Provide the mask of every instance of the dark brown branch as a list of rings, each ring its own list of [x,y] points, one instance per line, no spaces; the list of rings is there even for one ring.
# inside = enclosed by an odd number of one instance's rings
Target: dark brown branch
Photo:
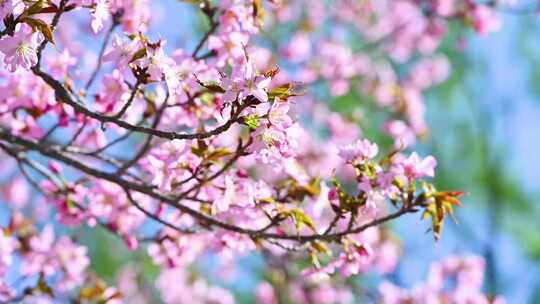
[[[130,203],[143,213],[149,218],[170,228],[178,232],[186,234],[191,234],[195,233],[195,231],[190,229],[177,227],[171,223],[164,220],[145,209],[133,198],[129,190],[125,188],[124,187],[124,191]]]
[[[119,119],[121,119],[131,105],[134,100],[137,93],[138,93],[141,83],[138,79],[137,81],[133,88],[129,98],[119,112],[115,115],[114,114],[114,118]]]
[[[94,177],[112,182],[123,188],[142,193],[162,202],[183,212],[195,218],[209,226],[213,226],[234,232],[260,238],[282,240],[289,240],[302,243],[316,240],[337,241],[346,235],[359,233],[371,227],[377,226],[381,224],[409,213],[416,211],[416,206],[412,205],[390,214],[373,220],[357,227],[346,229],[342,231],[325,235],[321,234],[294,235],[278,233],[262,233],[258,230],[236,226],[236,225],[224,222],[200,212],[185,205],[178,203],[176,199],[156,191],[153,187],[136,183],[123,179],[116,174],[103,171],[90,167],[68,156],[62,151],[54,147],[45,147],[33,140],[21,138],[12,134],[4,129],[0,129],[0,140],[13,144],[22,146],[28,149],[36,151],[45,156],[53,158]]]
[[[142,146],[133,158],[132,158],[117,170],[117,174],[120,175],[124,174],[128,169],[139,161],[148,151],[150,149],[153,137],[152,135],[148,135],[145,141]],[[167,105],[170,95],[168,88],[167,90],[166,96],[160,108],[157,112],[153,122],[151,126],[152,128],[156,128],[159,124]]]
[[[170,132],[148,127],[134,125],[119,119],[114,116],[107,116],[94,112],[90,110],[80,103],[74,100],[71,95],[61,83],[46,73],[42,71],[37,67],[32,68],[33,73],[43,79],[55,92],[58,100],[73,107],[75,111],[91,118],[95,119],[104,124],[107,123],[111,123],[127,130],[146,134],[170,140],[177,139],[204,139],[221,134],[229,129],[234,123],[238,122],[238,120],[242,111],[253,103],[253,97],[249,97],[239,106],[237,111],[233,112],[230,119],[222,125],[215,128],[209,131],[191,134],[187,133]]]

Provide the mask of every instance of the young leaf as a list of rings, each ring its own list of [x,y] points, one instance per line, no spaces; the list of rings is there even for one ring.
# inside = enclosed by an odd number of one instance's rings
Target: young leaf
[[[308,227],[313,231],[316,232],[316,229],[313,220],[306,214],[301,209],[293,208],[295,209],[290,209],[282,212],[282,216],[283,215],[287,217],[290,217],[293,221],[297,230],[299,231],[304,225]]]
[[[55,44],[53,40],[52,30],[50,26],[46,23],[43,21],[39,19],[29,18],[25,18],[24,21],[26,23],[30,26],[35,30],[41,32],[47,41],[52,42],[50,43]]]

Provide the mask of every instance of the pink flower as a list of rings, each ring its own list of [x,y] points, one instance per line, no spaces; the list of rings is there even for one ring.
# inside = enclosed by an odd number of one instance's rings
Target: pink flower
[[[276,294],[274,289],[272,285],[266,282],[265,282],[258,284],[255,291],[257,302],[257,303],[262,304],[277,304],[278,302]]]
[[[4,276],[8,268],[11,264],[13,259],[13,254],[16,248],[17,243],[16,239],[11,236],[7,235],[3,232],[0,232],[0,277]]]
[[[57,264],[54,258],[52,250],[55,236],[52,226],[46,225],[40,234],[32,237],[29,242],[30,246],[30,251],[25,255],[21,265],[21,273],[24,275],[34,275],[42,272],[46,275],[51,275],[56,272]]]
[[[48,163],[48,167],[51,171],[52,173],[56,174],[60,174],[62,172],[62,168],[60,164],[58,162],[51,160]]]
[[[21,209],[27,204],[30,197],[30,192],[27,181],[23,176],[18,176],[10,180],[10,182],[2,187],[2,194],[4,198],[12,208],[17,209]]]
[[[239,206],[243,208],[253,207],[255,203],[254,199],[255,191],[254,186],[249,179],[243,178],[238,178],[233,175],[227,175],[224,179],[224,183],[223,187],[225,190],[222,196],[218,197],[214,202],[212,206],[213,213],[221,213],[229,210],[231,206]]]
[[[16,297],[16,291],[11,287],[2,279],[0,279],[0,301],[10,302],[12,300]]]
[[[150,17],[151,7],[148,6],[151,1],[147,0],[139,0],[135,1],[131,0],[121,0],[119,1],[111,1],[115,12],[122,11],[122,18],[121,18],[123,30],[129,33],[137,33],[137,31],[144,32],[147,28]]]
[[[430,267],[428,277],[426,281],[416,285],[410,290],[404,289],[386,281],[379,285],[379,293],[383,304],[422,303],[438,303],[441,301],[450,303],[504,303],[504,299],[500,297],[495,298],[493,302],[489,300],[487,296],[481,292],[484,269],[484,261],[481,257],[475,256],[450,256],[441,261],[432,263]],[[446,280],[452,282],[447,285]]]
[[[223,66],[226,62],[230,60],[237,61],[241,61],[245,55],[244,50],[244,46],[249,42],[249,36],[242,32],[232,31],[234,32],[229,32],[221,33],[218,35],[213,35],[208,38],[208,48],[218,53],[218,65]]]
[[[24,3],[20,0],[1,0],[0,3],[0,20],[4,20],[4,19],[7,15],[12,14],[16,16],[21,13],[24,9]]]
[[[97,103],[99,110],[106,113],[114,111],[117,106],[121,104],[129,89],[128,85],[126,84],[122,75],[120,71],[115,69],[112,74],[104,76],[102,82],[104,86],[103,93],[100,94]]]
[[[417,179],[425,176],[432,177],[434,176],[435,168],[437,164],[436,159],[432,156],[428,156],[422,160],[415,151],[407,159],[403,160],[400,164],[403,169],[405,175],[412,179]]]
[[[271,78],[256,74],[256,69],[252,61],[248,61],[243,65],[235,66],[231,76],[222,79],[222,85],[226,92],[224,93],[222,98],[224,102],[232,102],[237,99],[242,100],[248,96],[252,95],[262,102],[268,102],[268,96],[266,90],[271,80]]]
[[[210,285],[206,282],[200,279],[194,281],[190,280],[189,273],[185,271],[181,266],[176,268],[163,270],[155,283],[157,288],[161,294],[164,302],[168,304],[183,303],[205,303],[228,304],[232,304],[235,302],[232,294],[225,289],[215,286]],[[171,289],[171,282],[175,282],[175,287]]]
[[[293,36],[285,47],[282,51],[287,58],[293,62],[300,62],[305,60],[309,58],[311,51],[311,42],[309,37],[306,33],[298,32]]]
[[[38,33],[34,33],[28,25],[19,23],[18,28],[13,36],[6,36],[0,40],[0,50],[4,55],[4,62],[9,71],[14,72],[19,66],[28,70],[38,62],[36,51],[40,41]]]
[[[65,77],[70,66],[76,65],[77,59],[73,57],[68,49],[66,49],[59,55],[55,56],[47,57],[47,63],[49,67],[50,72],[53,77],[60,78]]]
[[[500,21],[494,10],[489,7],[485,5],[478,5],[471,11],[471,15],[470,17],[472,20],[474,30],[481,35],[488,34],[488,33],[497,31],[500,29],[501,25]]]
[[[381,192],[381,191],[377,189],[372,186],[370,180],[364,177],[364,180],[358,184],[358,189],[364,192],[367,196],[365,205],[361,206],[361,212],[364,214],[369,214],[374,215],[376,212],[379,206],[383,204],[385,200],[385,196]]]
[[[378,152],[378,148],[377,144],[373,143],[366,139],[361,140],[357,140],[354,144],[350,144],[344,147],[339,148],[338,155],[348,163],[351,163],[358,160],[371,159],[375,157]]]
[[[112,47],[104,54],[103,59],[105,61],[114,62],[117,68],[121,70],[125,69],[133,58],[138,49],[142,47],[138,38],[135,38],[131,40],[126,40],[115,34],[112,40]]]
[[[95,0],[95,5],[91,12],[92,19],[91,24],[92,29],[94,33],[98,33],[103,27],[103,23],[107,20],[109,16],[109,12],[110,8],[107,0]]]
[[[30,136],[34,138],[37,138],[43,135],[43,131],[41,127],[37,122],[32,116],[26,116],[25,118],[13,120],[11,125],[15,134],[24,134]]]
[[[146,50],[146,57],[142,58],[139,63],[146,67],[151,80],[161,81],[163,77],[175,64],[174,60],[166,55],[163,48],[165,41],[159,41],[157,46],[153,46],[147,45]]]
[[[389,273],[393,271],[399,260],[400,254],[400,247],[394,242],[387,240],[378,246],[376,250],[375,261],[375,265],[378,271],[382,273]]]
[[[222,197],[216,200],[212,205],[212,208],[214,214],[219,213],[227,211],[232,203],[233,203],[237,200],[234,182],[233,181],[231,177],[227,176],[225,178],[225,182],[224,186],[225,190]]]
[[[383,126],[383,131],[394,139],[394,147],[398,149],[402,149],[403,148],[408,147],[416,142],[416,136],[414,132],[404,121],[400,120],[394,120],[386,122]]]
[[[364,244],[356,246],[355,244],[349,253],[341,253],[339,257],[335,260],[331,262],[325,267],[329,273],[333,273],[336,270],[340,271],[341,274],[346,277],[359,274],[361,272],[366,271],[374,255],[371,246]]]
[[[90,261],[87,255],[87,248],[75,243],[69,238],[67,236],[63,236],[55,243],[54,250],[55,257],[64,272],[62,279],[58,283],[57,287],[61,290],[69,290],[83,283],[84,279],[86,275],[85,270],[90,265]]]
[[[273,103],[269,111],[268,118],[271,124],[281,129],[286,129],[290,127],[293,123],[291,118],[288,114],[290,107],[287,101],[283,102],[276,98]]]
[[[457,1],[455,0],[438,0],[433,2],[435,2],[435,9],[439,15],[447,17],[450,16],[455,13]]]
[[[298,148],[298,135],[297,133],[300,128],[297,123],[292,125],[292,126],[284,130],[279,129],[272,125],[259,127],[253,134],[256,139],[255,143],[252,146],[253,150],[257,152],[257,158],[265,164],[270,164],[277,165],[273,168],[277,171],[283,169],[282,163],[284,158],[287,158],[296,155]]]

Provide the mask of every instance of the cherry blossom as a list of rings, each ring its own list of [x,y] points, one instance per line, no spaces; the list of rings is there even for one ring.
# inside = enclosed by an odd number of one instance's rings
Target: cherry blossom
[[[271,80],[269,77],[265,77],[261,75],[257,75],[255,65],[249,60],[245,65],[241,65],[233,69],[231,76],[223,78],[221,82],[225,90],[225,94],[223,96],[223,101],[227,102],[231,102],[237,99],[241,100],[248,96],[252,95],[264,103],[268,100],[268,96],[266,90]]]
[[[103,28],[104,24],[102,23],[108,19],[109,15],[109,6],[108,1],[104,0],[95,0],[93,4],[94,6],[93,10],[91,11],[92,19],[91,26],[94,33],[97,33]]]
[[[38,59],[36,52],[40,39],[39,34],[33,31],[28,25],[23,24],[19,25],[14,35],[2,38],[0,46],[0,52],[4,54],[4,62],[6,65],[7,69],[13,72],[19,67],[26,69],[29,69],[37,63]]]
[[[346,162],[351,163],[357,160],[370,159],[376,156],[378,152],[378,146],[374,143],[369,142],[366,138],[362,140],[357,140],[354,144],[350,144],[339,149],[339,154]]]

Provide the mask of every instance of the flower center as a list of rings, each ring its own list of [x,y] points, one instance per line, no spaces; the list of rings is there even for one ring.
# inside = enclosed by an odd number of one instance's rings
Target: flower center
[[[31,46],[26,43],[22,42],[17,47],[15,51],[18,57],[19,56],[25,58],[29,57],[32,53],[34,50]]]

